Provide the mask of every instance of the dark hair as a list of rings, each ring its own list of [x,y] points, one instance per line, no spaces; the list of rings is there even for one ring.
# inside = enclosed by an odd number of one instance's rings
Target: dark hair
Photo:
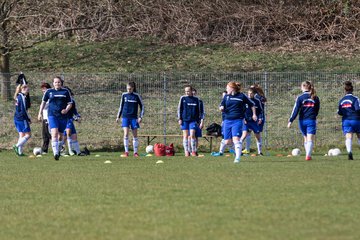
[[[133,87],[133,92],[137,92],[136,88],[136,84],[133,80],[132,82],[130,82],[126,85],[129,85],[132,89]]]
[[[43,82],[42,84],[41,82],[41,87],[39,88],[45,88],[50,89],[51,87],[49,83],[47,83]]]
[[[345,81],[344,84],[344,89],[346,92],[347,93],[352,93],[353,91],[353,86],[351,81]]]
[[[301,85],[307,88],[307,90],[311,91],[310,92],[311,98],[314,99],[316,95],[316,93],[313,83],[309,81],[303,81]]]
[[[184,88],[185,88],[189,87],[191,92],[195,89],[189,84],[187,85],[185,85]]]
[[[256,83],[252,85],[251,86],[250,88],[254,89],[255,93],[256,93],[263,97],[262,101],[265,102],[267,102],[267,100],[264,93],[263,89],[261,88],[259,84]]]

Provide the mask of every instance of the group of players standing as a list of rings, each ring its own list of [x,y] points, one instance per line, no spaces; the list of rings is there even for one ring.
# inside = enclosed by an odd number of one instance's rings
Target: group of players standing
[[[228,82],[219,109],[222,114],[222,139],[219,152],[213,152],[211,156],[222,156],[227,145],[231,148],[235,155],[234,163],[239,163],[242,153],[242,146],[245,139],[247,147],[244,151],[250,151],[250,133],[254,132],[256,138],[258,155],[262,156],[262,140],[261,135],[265,122],[265,104],[267,100],[261,87],[257,84],[251,85],[246,94],[242,93],[241,84],[236,82]],[[63,134],[65,129],[68,137],[69,152],[80,153],[79,147],[76,137],[76,130],[72,122],[80,117],[76,110],[74,99],[69,88],[63,87],[63,82],[60,77],[55,77],[53,81],[53,88],[45,88],[37,119],[44,122],[44,108],[48,105],[47,120],[51,134],[52,148],[55,160],[59,159],[64,139]],[[205,111],[203,101],[196,96],[196,91],[190,84],[184,87],[185,95],[180,97],[177,112],[178,122],[183,133],[183,146],[185,156],[197,156],[198,139],[201,135],[201,131],[204,126]],[[299,114],[299,128],[304,138],[305,160],[311,160],[317,125],[316,119],[320,109],[320,101],[313,84],[305,80],[301,85],[302,94],[297,97],[288,124],[288,129]],[[137,136],[137,131],[144,115],[144,105],[141,97],[136,91],[136,82],[128,82],[127,91],[122,94],[118,113],[116,119],[118,123],[121,117],[121,126],[124,132],[124,146],[125,150],[124,157],[129,157],[129,132],[132,131],[134,156],[138,157],[139,142]],[[339,101],[338,114],[342,116],[342,129],[346,139],[345,143],[349,160],[353,160],[352,147],[353,134],[356,133],[360,143],[360,101],[353,93],[353,85],[349,80],[344,83],[345,96]],[[26,97],[28,96],[29,88],[26,84],[19,84],[15,93],[16,109],[14,118],[15,126],[19,133],[19,141],[13,147],[17,155],[23,155],[22,148],[31,136],[31,131],[29,125],[31,121],[27,113]]]

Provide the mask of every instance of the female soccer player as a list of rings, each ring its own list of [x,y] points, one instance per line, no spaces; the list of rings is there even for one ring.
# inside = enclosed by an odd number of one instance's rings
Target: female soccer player
[[[360,102],[358,97],[353,95],[353,86],[351,81],[346,81],[344,84],[345,96],[339,101],[338,110],[338,114],[342,116],[342,129],[345,136],[345,144],[348,154],[348,159],[353,161],[352,146],[352,142],[353,134],[356,133],[358,140],[359,145],[360,143]]]
[[[195,132],[196,144],[196,149],[198,149],[198,138],[201,137],[202,137],[202,130],[204,126],[204,122],[205,112],[203,101],[199,98],[200,109],[200,113],[199,117],[200,117],[198,121],[198,127],[197,127]],[[188,149],[192,148],[191,147],[191,136],[189,136],[188,139]],[[193,89],[193,96],[198,97],[197,95],[197,91],[194,87]],[[189,133],[190,131],[192,129],[189,129]],[[196,154],[198,155],[197,151]]]
[[[48,111],[49,103],[47,102],[44,107],[43,111],[42,128],[42,138],[43,142],[42,147],[42,152],[44,153],[48,153],[48,149],[51,138],[48,121]],[[46,83],[42,83],[41,85],[41,89],[43,94],[49,89],[51,88],[50,84]]]
[[[133,142],[134,156],[137,157],[139,156],[138,151],[138,147],[139,145],[137,135],[137,129],[140,128],[140,124],[142,120],[144,113],[144,105],[141,97],[136,91],[136,86],[135,82],[129,82],[127,85],[127,92],[122,94],[119,110],[117,116],[116,121],[117,123],[122,115],[122,126],[124,133],[124,145],[125,151],[124,156],[127,157],[129,156],[129,131],[131,127],[133,137]],[[140,114],[138,118],[138,107],[140,107]]]
[[[259,99],[255,98],[255,89],[253,88],[249,88],[248,91],[248,97],[253,101],[255,105],[254,106],[256,111],[257,121],[252,120],[252,113],[251,109],[247,107],[246,109],[245,118],[243,129],[243,135],[241,141],[242,141],[253,131],[255,135],[257,141],[257,145],[258,155],[262,156],[262,143],[260,127],[263,121],[263,112],[262,105]]]
[[[29,88],[27,85],[21,84],[17,86],[14,97],[16,100],[15,106],[16,105],[14,117],[14,123],[17,130],[19,134],[19,138],[17,144],[13,145],[13,148],[15,152],[18,156],[24,156],[23,151],[23,147],[26,143],[31,137],[31,130],[30,128],[31,120],[27,112],[28,107],[26,103],[26,98],[29,92]]]
[[[201,115],[201,104],[199,98],[193,96],[193,88],[190,84],[185,87],[185,95],[180,97],[180,99],[177,112],[178,122],[181,127],[183,134],[183,144],[185,156],[190,156],[190,151],[192,156],[197,156],[196,151],[197,153],[196,140],[196,130],[199,126],[199,122],[203,122],[204,115]],[[191,149],[189,149],[188,139],[189,135],[191,138]]]
[[[259,122],[259,128],[260,134],[263,130],[263,129],[265,122],[265,104],[267,101],[263,90],[259,84],[254,84],[249,87],[255,92],[255,99],[256,99],[260,100],[262,109],[263,109],[263,113],[262,117],[263,117],[261,122]],[[241,153],[248,154],[250,153],[251,137],[251,132],[248,132],[247,136],[246,137],[246,148]]]
[[[60,156],[59,139],[62,139],[64,130],[65,130],[68,118],[67,114],[72,107],[72,103],[70,94],[68,90],[62,87],[62,81],[60,77],[55,77],[53,80],[53,88],[46,91],[43,97],[40,107],[38,116],[38,120],[42,122],[43,116],[43,111],[46,104],[49,100],[48,118],[49,126],[51,130],[52,148],[55,160],[59,160]]]
[[[241,152],[242,144],[241,140],[243,124],[244,118],[245,118],[246,104],[248,104],[248,106],[252,111],[252,119],[257,122],[257,118],[255,109],[254,104],[247,96],[240,92],[241,90],[241,84],[234,82],[229,82],[226,87],[227,94],[224,97],[220,105],[220,109],[224,114],[223,129],[225,142],[228,146],[232,141],[235,146],[235,158],[234,163],[239,163],[240,161]]]
[[[66,138],[66,140],[68,145],[68,151],[70,156],[76,155],[83,156],[84,154],[80,152],[80,147],[77,138],[77,134],[76,129],[74,124],[74,120],[75,121],[81,122],[81,117],[79,113],[77,111],[76,105],[73,92],[72,91],[69,87],[63,87],[66,88],[70,92],[71,98],[73,105],[71,109],[69,110],[68,115],[68,120],[64,134],[64,142]]]
[[[287,127],[290,128],[292,123],[299,113],[299,127],[302,134],[304,138],[304,145],[306,153],[305,161],[306,160],[308,161],[312,159],[311,157],[313,146],[313,140],[316,133],[316,119],[319,112],[320,106],[320,99],[316,96],[316,92],[313,84],[309,81],[305,81],[301,83],[301,88],[302,94],[298,96],[295,102]]]

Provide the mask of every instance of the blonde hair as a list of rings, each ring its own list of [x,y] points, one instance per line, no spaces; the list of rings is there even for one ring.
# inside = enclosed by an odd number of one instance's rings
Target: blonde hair
[[[14,100],[18,99],[17,98],[17,96],[24,88],[28,88],[29,87],[25,84],[19,84],[16,88],[14,96]]]
[[[226,85],[234,89],[236,93],[239,93],[241,90],[241,83],[232,81],[230,82]]]
[[[301,85],[307,89],[309,91],[310,91],[311,98],[314,99],[316,97],[316,93],[313,83],[309,81],[303,81]]]

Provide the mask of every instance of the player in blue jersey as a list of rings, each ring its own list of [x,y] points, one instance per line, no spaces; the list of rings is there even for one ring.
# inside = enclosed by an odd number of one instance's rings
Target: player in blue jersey
[[[249,87],[254,90],[255,94],[254,98],[260,100],[263,111],[263,116],[262,120],[259,124],[259,126],[260,134],[263,130],[263,129],[265,122],[265,104],[267,101],[263,90],[259,84],[253,84]],[[249,132],[246,137],[245,140],[246,144],[246,148],[241,152],[248,155],[250,153],[251,139],[251,132]]]
[[[137,129],[140,128],[140,124],[142,120],[144,113],[144,105],[141,97],[136,91],[136,86],[135,82],[129,82],[127,85],[127,92],[122,94],[119,109],[116,120],[117,123],[122,115],[122,123],[121,125],[123,129],[124,133],[124,139],[123,137],[125,152],[123,156],[128,157],[129,155],[129,132],[131,127],[133,138],[133,144],[134,156],[137,157],[139,156],[138,152],[138,148],[139,144],[137,136]],[[140,113],[138,117],[138,114],[139,106],[140,108]]]
[[[225,139],[224,140],[223,127],[223,123],[225,114],[226,113],[222,112],[222,116],[221,129],[222,139],[220,143],[220,145],[219,152],[213,152],[212,151],[211,156],[219,157],[217,156],[223,156],[225,149],[227,145]],[[230,148],[229,152],[234,153],[235,153],[234,148],[234,146],[232,142],[231,145],[228,147]],[[222,100],[224,97],[227,93],[227,91],[224,91],[222,94]]]
[[[241,141],[248,137],[247,136],[251,134],[251,131],[253,131],[257,141],[257,145],[258,155],[262,156],[262,145],[261,132],[262,128],[261,125],[263,121],[264,117],[264,112],[262,106],[263,106],[261,102],[258,98],[255,97],[255,93],[256,93],[255,89],[250,87],[248,90],[248,97],[253,101],[255,105],[254,106],[256,111],[257,121],[252,120],[252,113],[251,109],[247,107],[246,111],[244,124],[243,129],[243,135]]]
[[[67,142],[69,155],[74,156],[72,155],[84,156],[85,154],[80,151],[80,148],[77,137],[77,132],[75,126],[74,121],[81,122],[81,117],[77,110],[73,92],[72,91],[69,87],[63,87],[69,90],[71,97],[73,105],[71,109],[69,110],[68,115],[68,120],[64,134],[64,140],[62,141]]]
[[[66,127],[67,122],[68,118],[68,113],[72,106],[71,96],[68,90],[62,87],[62,81],[60,77],[55,77],[53,80],[53,88],[46,91],[42,99],[42,103],[41,103],[38,116],[38,120],[42,122],[43,116],[43,111],[46,104],[49,100],[48,116],[48,120],[51,133],[52,143],[52,148],[55,160],[59,160],[60,154],[59,142],[63,137],[63,133]]]
[[[42,141],[43,139],[42,150],[43,154],[47,154],[48,153],[48,149],[51,138],[51,136],[48,121],[48,111],[49,103],[47,102],[43,110],[42,127]],[[51,88],[50,84],[46,83],[42,83],[41,85],[41,89],[43,94],[49,89]]]
[[[196,144],[196,149],[198,149],[198,138],[201,137],[202,137],[202,130],[204,126],[205,111],[203,102],[199,97],[200,111],[200,117],[198,121],[198,127],[197,127],[195,132]],[[191,147],[191,136],[189,136],[188,139],[188,149],[192,148]],[[197,97],[197,91],[194,87],[193,90],[193,96]],[[192,129],[189,129],[189,133],[190,131]],[[197,151],[196,154],[198,155]]]
[[[338,113],[342,118],[342,129],[345,136],[345,144],[348,154],[348,159],[353,161],[352,146],[352,142],[353,134],[356,133],[358,140],[359,145],[360,143],[360,101],[358,97],[353,95],[353,86],[351,81],[346,81],[344,84],[345,95],[339,102],[338,109]]]
[[[193,96],[193,87],[189,85],[185,87],[185,95],[181,96],[178,106],[177,115],[179,124],[183,133],[183,144],[185,156],[190,156],[190,151],[192,156],[197,156],[196,151],[197,153],[196,140],[196,130],[199,126],[199,122],[203,122],[203,116],[201,116],[200,111],[201,111],[199,98]],[[190,149],[188,141],[189,135],[191,138],[191,145],[190,143],[191,148]]]
[[[15,106],[14,123],[16,128],[19,134],[19,138],[17,144],[13,145],[13,148],[15,152],[18,156],[24,156],[23,151],[23,147],[26,143],[31,137],[31,130],[30,128],[31,120],[27,112],[28,106],[26,103],[27,102],[26,97],[27,97],[29,92],[29,88],[27,85],[21,84],[17,86],[14,97],[16,101],[15,103],[16,107]]]
[[[297,97],[288,123],[288,128],[290,128],[292,123],[299,113],[299,127],[302,134],[304,138],[304,144],[306,155],[305,160],[308,161],[312,159],[311,156],[314,142],[314,138],[316,134],[316,119],[318,115],[320,107],[320,99],[316,96],[316,92],[313,84],[309,81],[305,81],[301,83],[301,90],[303,93]]]
[[[234,163],[239,163],[241,154],[242,145],[241,138],[242,134],[243,122],[245,117],[246,107],[246,103],[252,111],[252,120],[257,121],[256,111],[253,102],[247,96],[240,92],[241,90],[241,84],[234,82],[229,82],[226,87],[227,94],[224,97],[220,105],[220,109],[224,114],[223,129],[225,142],[228,146],[233,141],[235,148],[235,158]]]

